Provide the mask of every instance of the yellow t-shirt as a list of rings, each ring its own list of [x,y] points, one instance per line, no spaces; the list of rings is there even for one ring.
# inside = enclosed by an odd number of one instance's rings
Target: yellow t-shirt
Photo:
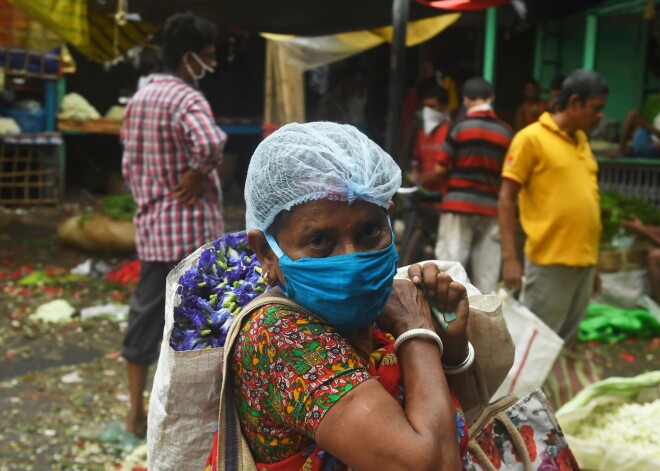
[[[585,132],[576,131],[577,142],[556,125],[550,114],[546,112],[540,117],[539,121],[526,127],[515,136],[508,151],[502,175],[519,183],[522,187],[518,197],[521,222],[527,238],[525,249],[526,255],[532,262],[542,265],[559,264],[571,266],[587,266],[596,264],[601,230],[600,205],[597,177],[598,166],[590,147]]]

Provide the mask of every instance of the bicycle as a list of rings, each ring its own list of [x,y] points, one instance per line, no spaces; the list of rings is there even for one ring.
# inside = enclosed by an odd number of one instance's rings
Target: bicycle
[[[441,193],[426,190],[417,186],[401,188],[396,192],[400,208],[395,215],[395,228],[399,220],[404,225],[399,245],[399,266],[405,266],[414,263],[435,258],[434,252],[439,220],[439,213],[436,206],[442,199]]]

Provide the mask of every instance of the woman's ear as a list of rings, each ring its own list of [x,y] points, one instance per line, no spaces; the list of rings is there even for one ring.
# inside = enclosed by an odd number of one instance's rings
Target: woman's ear
[[[389,202],[388,209],[388,213],[391,218],[394,217],[394,212],[395,204],[393,200],[390,200]]]
[[[252,229],[248,231],[247,236],[248,243],[254,252],[263,271],[263,277],[268,273],[268,277],[265,280],[268,285],[275,283],[279,278],[279,259],[271,249],[262,231]]]
[[[264,269],[277,258],[270,248],[263,232],[258,230],[250,229],[247,234],[247,239],[248,243],[254,252],[261,265]]]

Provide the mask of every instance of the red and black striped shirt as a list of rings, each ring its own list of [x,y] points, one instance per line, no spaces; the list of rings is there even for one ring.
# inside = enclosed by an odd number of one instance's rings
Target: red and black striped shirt
[[[456,122],[447,135],[439,161],[443,165],[447,166],[450,170],[447,192],[443,199],[441,210],[449,212],[497,216],[497,202],[501,179],[501,172],[505,155],[512,138],[512,130],[507,124],[500,120],[492,110],[471,112],[464,118]]]

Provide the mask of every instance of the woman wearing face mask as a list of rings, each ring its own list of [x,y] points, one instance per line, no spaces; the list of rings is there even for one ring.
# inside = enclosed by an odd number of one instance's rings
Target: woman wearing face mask
[[[232,353],[230,381],[241,427],[259,470],[413,470],[461,470],[470,465],[466,449],[467,429],[459,405],[448,389],[445,374],[458,378],[470,367],[474,354],[466,334],[469,307],[465,288],[432,265],[410,267],[410,280],[393,280],[398,260],[389,218],[394,194],[401,182],[400,170],[391,157],[352,126],[321,122],[286,125],[261,143],[251,160],[246,183],[248,240],[261,264],[266,282],[274,287],[267,293],[297,302],[299,309],[273,303],[248,314]],[[444,329],[434,326],[427,299],[444,312],[454,312],[457,318]],[[216,470],[217,441],[205,469]]]

